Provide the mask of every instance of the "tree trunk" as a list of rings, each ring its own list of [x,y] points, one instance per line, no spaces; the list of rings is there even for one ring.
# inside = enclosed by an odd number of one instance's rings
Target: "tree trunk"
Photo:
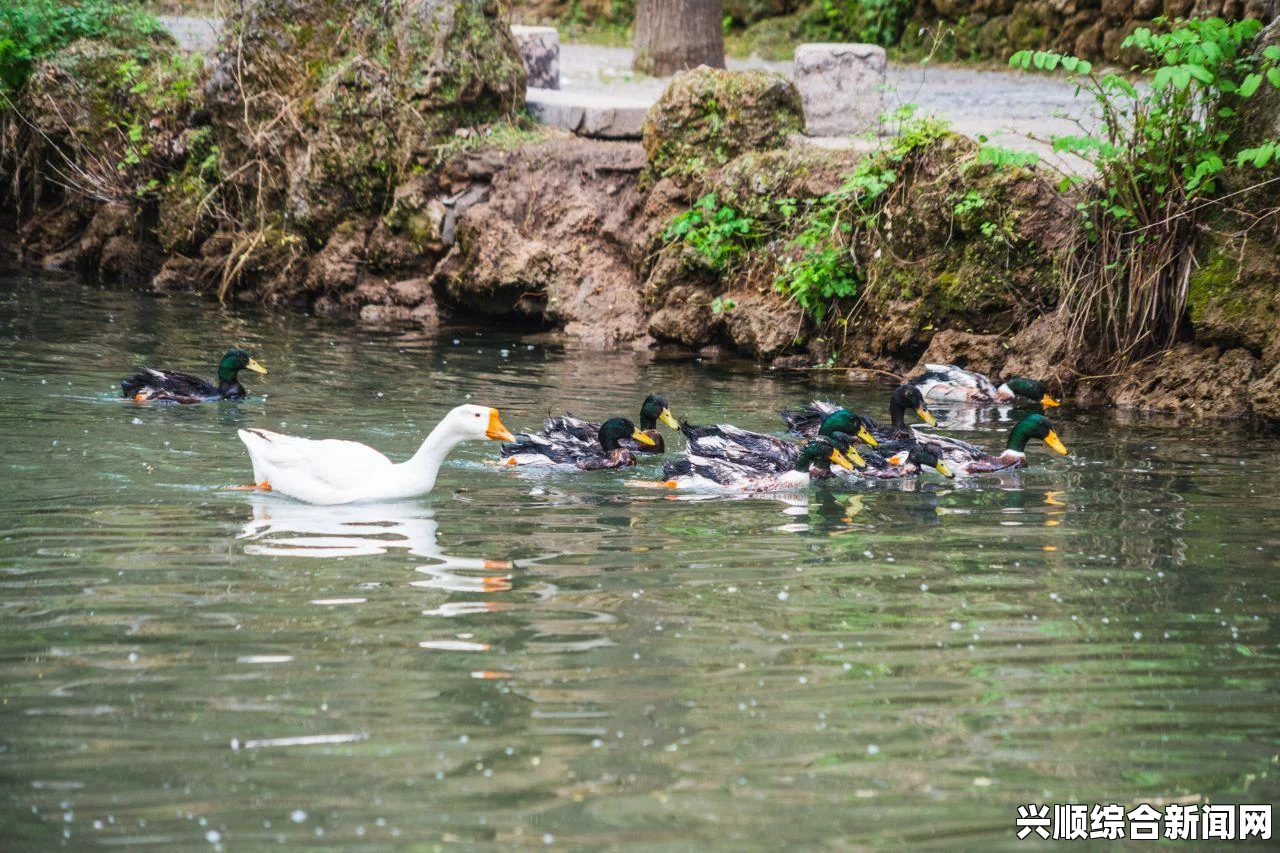
[[[656,76],[666,76],[681,70],[702,65],[718,68],[724,68],[723,0],[637,0],[634,46],[635,56],[633,66],[636,71]]]

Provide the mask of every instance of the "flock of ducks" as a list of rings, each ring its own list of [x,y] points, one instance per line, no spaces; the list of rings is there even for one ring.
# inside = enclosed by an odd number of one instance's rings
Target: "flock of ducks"
[[[638,427],[626,417],[614,417],[597,424],[568,415],[548,418],[541,432],[514,435],[503,425],[497,409],[467,404],[450,410],[409,460],[396,464],[375,449],[353,441],[307,439],[260,429],[238,431],[250,455],[255,483],[242,488],[269,490],[309,503],[327,505],[408,498],[430,492],[444,458],[461,441],[487,438],[503,442],[500,465],[545,466],[587,471],[635,466],[638,454],[664,454],[667,446],[657,425],[680,431],[686,444],[678,457],[663,462],[663,480],[635,485],[742,492],[793,491],[810,483],[838,476],[893,479],[917,476],[929,468],[948,478],[1025,467],[1027,444],[1038,439],[1060,455],[1068,452],[1043,413],[1026,414],[1011,429],[1005,449],[996,456],[969,442],[925,432],[905,422],[910,411],[928,426],[937,425],[926,399],[983,403],[1026,402],[1046,408],[1058,406],[1041,381],[1011,377],[997,387],[987,376],[952,365],[928,364],[924,373],[895,388],[889,398],[889,423],[882,423],[830,402],[815,401],[805,408],[781,413],[787,432],[801,439],[796,441],[727,424],[697,425],[676,420],[666,399],[656,393],[643,400]],[[237,379],[241,369],[266,374],[268,370],[241,349],[232,349],[220,360],[217,385],[188,374],[145,368],[121,381],[122,395],[137,402],[183,404],[244,398],[248,393]]]

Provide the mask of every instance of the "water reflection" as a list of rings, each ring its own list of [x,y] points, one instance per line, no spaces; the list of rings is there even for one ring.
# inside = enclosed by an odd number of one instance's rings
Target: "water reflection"
[[[253,518],[243,526],[236,539],[245,540],[244,553],[256,556],[335,558],[380,555],[399,550],[413,556],[430,558],[449,568],[458,569],[511,568],[511,562],[452,556],[443,553],[437,542],[438,526],[433,509],[415,501],[331,506],[312,506],[269,495],[249,494]]]

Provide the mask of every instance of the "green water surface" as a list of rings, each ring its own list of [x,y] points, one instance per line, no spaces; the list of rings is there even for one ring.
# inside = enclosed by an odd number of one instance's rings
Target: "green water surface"
[[[497,406],[512,430],[535,428],[547,413],[635,417],[647,392],[666,393],[677,416],[777,431],[776,412],[816,396],[837,398],[884,418],[887,388],[848,385],[839,375],[766,372],[753,365],[579,350],[556,338],[445,329],[440,334],[356,329],[348,323],[86,287],[74,281],[8,275],[0,287],[0,848],[89,849],[495,849],[515,846],[649,849],[1016,848],[1015,808],[1022,803],[1275,802],[1280,732],[1277,632],[1280,467],[1274,437],[1248,426],[1061,410],[1052,417],[1073,455],[1061,458],[1034,444],[1027,471],[951,483],[929,473],[919,481],[812,490],[806,499],[682,499],[626,483],[660,473],[652,460],[629,472],[531,474],[490,466],[497,444],[466,443],[448,459],[433,495],[398,504],[313,508],[275,496],[220,490],[251,477],[236,428],[258,426],[307,436],[356,438],[405,459],[447,409],[467,401]],[[137,363],[212,373],[219,354],[237,344],[270,366],[270,377],[244,376],[255,395],[246,402],[163,408],[121,401],[116,382]],[[1009,424],[993,412],[960,434],[998,449]]]

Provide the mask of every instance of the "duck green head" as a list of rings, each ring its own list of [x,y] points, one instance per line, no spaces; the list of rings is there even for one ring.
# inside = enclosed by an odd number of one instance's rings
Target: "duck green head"
[[[1025,453],[1026,446],[1029,441],[1036,438],[1043,440],[1051,449],[1062,455],[1068,455],[1068,450],[1058,437],[1050,421],[1042,415],[1036,414],[1029,414],[1016,424],[1010,432],[1007,448],[1020,453]]]
[[[1014,376],[1007,379],[1004,383],[1016,396],[1035,401],[1045,407],[1056,407],[1061,404],[1047,393],[1047,384],[1043,381]]]
[[[679,429],[679,424],[670,409],[668,402],[663,396],[656,394],[651,394],[644,400],[640,413],[640,429],[645,430],[655,429],[659,421],[671,429]]]
[[[890,409],[891,419],[896,429],[902,426],[902,414],[908,409],[914,409],[919,418],[928,426],[935,426],[937,422],[933,414],[929,411],[922,394],[916,386],[908,384],[903,384],[895,388],[890,399]]]
[[[932,468],[945,477],[954,478],[955,474],[950,467],[938,455],[928,448],[921,445],[915,445],[908,451],[901,452],[889,458],[890,464],[896,465],[913,464],[922,469],[926,467]]]
[[[829,471],[832,462],[844,468],[852,470],[853,466],[833,441],[829,438],[821,436],[812,440],[802,448],[794,467],[795,471],[806,472],[812,467],[816,467],[821,471]]]
[[[634,424],[628,418],[616,417],[605,421],[601,426],[598,432],[598,439],[602,448],[608,452],[618,449],[620,440],[630,438],[642,444],[651,446],[655,444],[654,440],[636,428]]]
[[[263,365],[250,357],[246,351],[238,348],[234,348],[227,351],[220,361],[218,371],[218,377],[221,382],[228,383],[236,381],[237,374],[240,370],[247,369],[265,376],[269,372]]]
[[[878,443],[868,430],[863,420],[857,415],[846,409],[839,409],[824,419],[819,430],[819,436],[828,437],[837,432],[843,433],[856,438],[871,447],[876,447]]]

